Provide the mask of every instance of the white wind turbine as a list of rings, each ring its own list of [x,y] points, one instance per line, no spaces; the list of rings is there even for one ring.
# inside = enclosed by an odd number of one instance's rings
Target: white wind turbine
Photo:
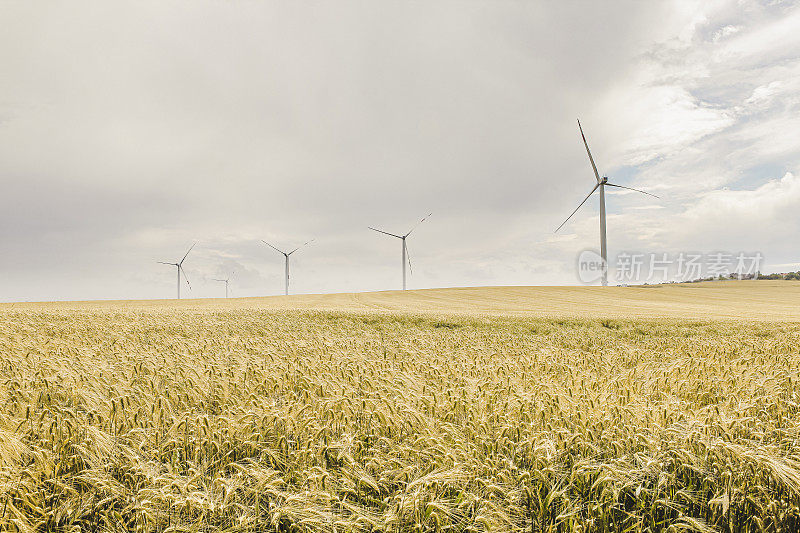
[[[228,289],[230,278],[232,274],[226,279],[222,279],[212,278],[213,281],[222,282],[226,283],[225,284],[225,296],[226,300],[229,297],[229,293]]]
[[[181,277],[181,272],[183,271],[184,276],[186,279],[187,285],[191,288],[188,277],[182,267],[182,265],[186,258],[197,243],[194,243],[186,253],[181,260],[181,261],[176,263],[162,262],[159,261],[158,263],[167,265],[176,266],[177,272],[177,299],[180,299]]]
[[[407,262],[410,270],[412,268],[410,258],[408,255],[406,240],[409,235],[423,222],[433,214],[430,213],[424,217],[407,233],[403,235],[398,235],[381,230],[369,226],[371,230],[388,235],[402,240],[402,254],[401,259],[402,263],[402,284],[403,290],[406,290],[406,264]]]
[[[289,256],[296,252],[301,248],[313,242],[313,238],[312,240],[305,243],[288,253],[280,250],[266,241],[262,240],[263,243],[285,256],[285,295],[289,295]]]
[[[607,275],[608,271],[606,233],[605,186],[615,187],[635,191],[658,198],[659,197],[650,193],[629,187],[619,185],[608,182],[608,177],[604,176],[601,178],[594,162],[579,120],[578,121],[579,129],[592,167],[596,178],[596,183],[594,187],[586,197],[570,215],[555,231],[560,230],[572,217],[596,190],[599,188],[600,208],[600,235],[601,255],[603,262],[603,268],[601,281],[603,286],[607,286]]]

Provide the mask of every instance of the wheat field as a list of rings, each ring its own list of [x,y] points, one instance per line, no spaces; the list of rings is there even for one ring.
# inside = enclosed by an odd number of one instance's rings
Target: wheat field
[[[497,288],[230,300],[29,304],[0,305],[0,531],[320,531],[324,532],[633,531],[796,531],[800,526],[800,386],[800,293],[793,282],[728,283],[644,288]]]

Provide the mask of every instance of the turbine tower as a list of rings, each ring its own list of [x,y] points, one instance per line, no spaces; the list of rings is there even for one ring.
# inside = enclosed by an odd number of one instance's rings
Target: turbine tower
[[[175,266],[177,270],[177,299],[180,299],[181,277],[181,272],[183,271],[184,276],[186,279],[187,285],[191,288],[188,277],[182,267],[182,265],[186,258],[197,243],[194,243],[179,262],[175,263],[163,262],[157,262],[160,264]]]
[[[615,184],[609,182],[607,176],[600,177],[581,126],[579,119],[578,121],[579,129],[596,179],[596,183],[594,187],[586,197],[570,215],[555,231],[559,231],[572,217],[596,190],[599,189],[600,207],[600,243],[601,255],[603,262],[603,268],[601,281],[603,286],[607,286],[608,282],[607,277],[608,270],[607,253],[606,230],[605,186],[621,188],[634,191],[658,198],[660,197],[641,190]]]
[[[229,294],[228,287],[231,275],[226,279],[220,279],[212,278],[212,280],[219,282],[224,282],[225,284],[225,297],[227,300]]]
[[[408,263],[409,269],[413,271],[411,264],[410,257],[408,257],[408,253],[406,241],[407,237],[423,222],[433,214],[430,213],[424,217],[407,233],[403,235],[398,235],[371,227],[368,228],[371,230],[388,235],[402,240],[402,253],[401,257],[402,271],[402,286],[403,290],[406,290],[406,263]]]
[[[262,240],[262,242],[271,248],[284,255],[285,259],[285,295],[289,295],[289,256],[296,252],[301,248],[313,242],[313,238],[311,241],[308,241],[290,252],[287,253],[277,248],[266,241]]]

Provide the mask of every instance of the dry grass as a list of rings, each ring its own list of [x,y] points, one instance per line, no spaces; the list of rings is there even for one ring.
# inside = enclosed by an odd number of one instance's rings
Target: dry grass
[[[129,309],[170,310],[264,310],[307,310],[386,313],[414,313],[542,317],[555,318],[567,317],[586,318],[660,318],[718,320],[800,321],[800,281],[735,281],[625,287],[483,287],[311,295],[283,296],[255,298],[183,300],[128,301],[0,304],[0,310],[40,309],[42,305],[51,310]]]
[[[255,303],[184,303],[180,306],[120,304],[5,307],[0,316],[0,529],[15,531],[660,531],[791,531],[800,528],[800,390],[798,383],[800,325],[784,322],[699,321],[525,317],[434,314],[257,309]]]

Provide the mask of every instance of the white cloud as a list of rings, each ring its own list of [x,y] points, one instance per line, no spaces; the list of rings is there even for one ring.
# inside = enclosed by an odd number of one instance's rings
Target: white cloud
[[[724,225],[728,227],[735,227],[741,230],[758,225],[768,225],[762,229],[767,230],[777,223],[795,222],[796,218],[792,216],[800,204],[800,179],[788,171],[782,178],[770,180],[753,190],[718,190],[704,194],[697,203],[687,209],[683,216],[692,223],[712,227],[716,225]]]
[[[614,115],[614,110],[625,110],[616,114],[614,130],[620,130],[620,137],[627,131],[627,137],[619,143],[616,151],[618,165],[637,166],[657,158],[669,158],[706,136],[720,131],[735,123],[729,112],[705,105],[690,94],[687,88],[676,85],[654,85],[654,80],[648,76],[638,81],[632,80],[633,86],[619,88],[603,103],[604,109],[609,116]]]
[[[741,27],[732,25],[726,25],[715,32],[713,37],[713,41],[717,42],[734,34],[740,31]]]
[[[665,206],[661,205],[648,205],[644,206],[635,206],[630,209],[641,210],[656,210],[665,209]]]
[[[628,223],[619,225],[626,229],[623,242],[634,243],[636,235],[645,234],[645,248],[628,245],[628,249],[675,252],[682,251],[703,251],[726,250],[731,252],[748,251],[762,251],[770,262],[796,258],[798,254],[794,248],[795,236],[800,229],[800,218],[797,214],[797,207],[800,203],[800,178],[788,171],[782,178],[769,180],[757,187],[750,189],[719,189],[700,194],[696,200],[674,210],[666,216],[663,210],[659,210],[649,218],[646,211],[640,211],[635,215],[621,215]]]

